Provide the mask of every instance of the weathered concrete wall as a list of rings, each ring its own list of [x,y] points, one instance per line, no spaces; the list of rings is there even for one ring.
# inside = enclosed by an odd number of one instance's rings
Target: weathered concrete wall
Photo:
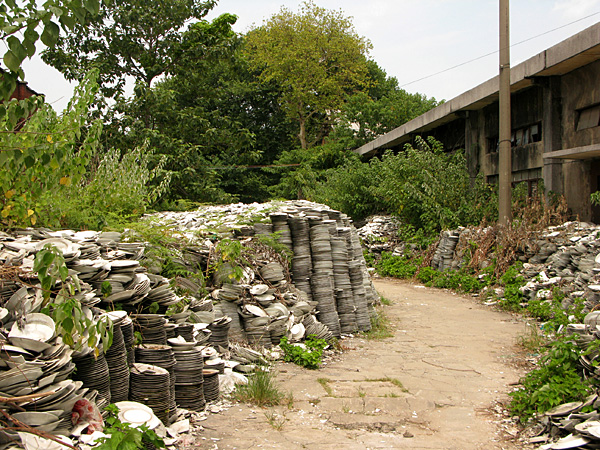
[[[484,175],[489,178],[498,174],[498,154],[496,150],[490,147],[490,140],[497,139],[499,122],[498,111],[498,101],[484,108],[482,113],[473,116],[470,126],[479,128],[475,133],[481,150],[479,154],[479,165]],[[542,122],[543,89],[539,86],[534,86],[511,96],[511,120],[513,129],[517,129]],[[521,172],[533,169],[540,169],[543,165],[543,142],[536,142],[512,148],[512,172]],[[524,179],[517,176],[516,180]]]
[[[600,127],[595,127],[577,131],[578,111],[584,108],[600,103],[600,61],[597,61],[575,70],[563,76],[561,80],[562,102],[562,148],[565,149],[600,143]]]

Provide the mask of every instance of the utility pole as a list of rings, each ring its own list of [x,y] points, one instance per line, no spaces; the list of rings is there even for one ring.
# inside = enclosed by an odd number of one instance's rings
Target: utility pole
[[[510,90],[510,45],[509,22],[509,0],[499,0],[500,8],[499,14],[500,24],[499,57],[500,68],[499,69],[499,203],[498,207],[499,217],[499,224],[503,225],[507,225],[512,221],[511,200],[512,167],[511,158],[511,121]]]

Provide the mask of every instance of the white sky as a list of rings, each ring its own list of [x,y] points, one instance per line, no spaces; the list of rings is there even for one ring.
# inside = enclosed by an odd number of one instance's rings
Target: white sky
[[[342,9],[347,16],[351,16],[357,32],[371,41],[373,48],[371,56],[389,75],[397,78],[400,85],[410,92],[418,92],[437,99],[450,99],[496,75],[498,71],[498,57],[497,53],[428,79],[410,84],[414,81],[497,50],[498,46],[498,0],[315,0],[316,5],[329,9]],[[511,5],[511,44],[532,38],[528,42],[511,47],[511,66],[517,64],[599,21],[600,13],[580,21],[585,16],[600,12],[600,0],[512,0]],[[225,12],[236,14],[239,20],[233,28],[239,32],[245,32],[254,24],[258,25],[285,6],[293,11],[298,11],[299,0],[220,0],[217,6],[207,17],[211,19]],[[56,109],[63,109],[71,94],[72,88],[59,73],[36,58],[25,65],[26,77],[32,89],[45,94],[48,101],[54,104]]]

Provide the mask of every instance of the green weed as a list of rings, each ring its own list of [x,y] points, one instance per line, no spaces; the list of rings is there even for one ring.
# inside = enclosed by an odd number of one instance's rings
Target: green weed
[[[289,402],[285,395],[275,383],[275,377],[273,373],[265,369],[259,369],[248,377],[248,383],[245,385],[238,385],[233,393],[233,398],[238,401],[246,403],[250,403],[260,407],[275,406]]]

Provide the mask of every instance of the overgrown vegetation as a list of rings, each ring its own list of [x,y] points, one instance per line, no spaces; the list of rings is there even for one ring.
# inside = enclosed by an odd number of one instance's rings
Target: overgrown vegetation
[[[588,394],[594,385],[594,378],[583,379],[579,362],[582,351],[576,346],[571,337],[561,336],[550,344],[546,353],[538,363],[538,367],[526,375],[521,381],[522,387],[511,394],[512,399],[510,405],[511,412],[519,416],[523,422],[537,413],[542,413],[563,403],[583,400]]]
[[[112,404],[104,408],[108,411],[108,415],[105,420],[106,424],[103,432],[109,436],[99,438],[100,445],[96,448],[99,450],[130,450],[144,448],[166,448],[164,441],[152,430],[148,428],[145,424],[138,427],[133,427],[128,423],[120,421],[118,417],[118,407]]]
[[[282,338],[280,344],[281,349],[284,351],[284,361],[291,362],[306,368],[315,370],[318,369],[322,361],[323,350],[328,346],[327,342],[323,339],[319,339],[314,335],[308,335],[303,343],[293,344],[288,342],[287,336]]]

